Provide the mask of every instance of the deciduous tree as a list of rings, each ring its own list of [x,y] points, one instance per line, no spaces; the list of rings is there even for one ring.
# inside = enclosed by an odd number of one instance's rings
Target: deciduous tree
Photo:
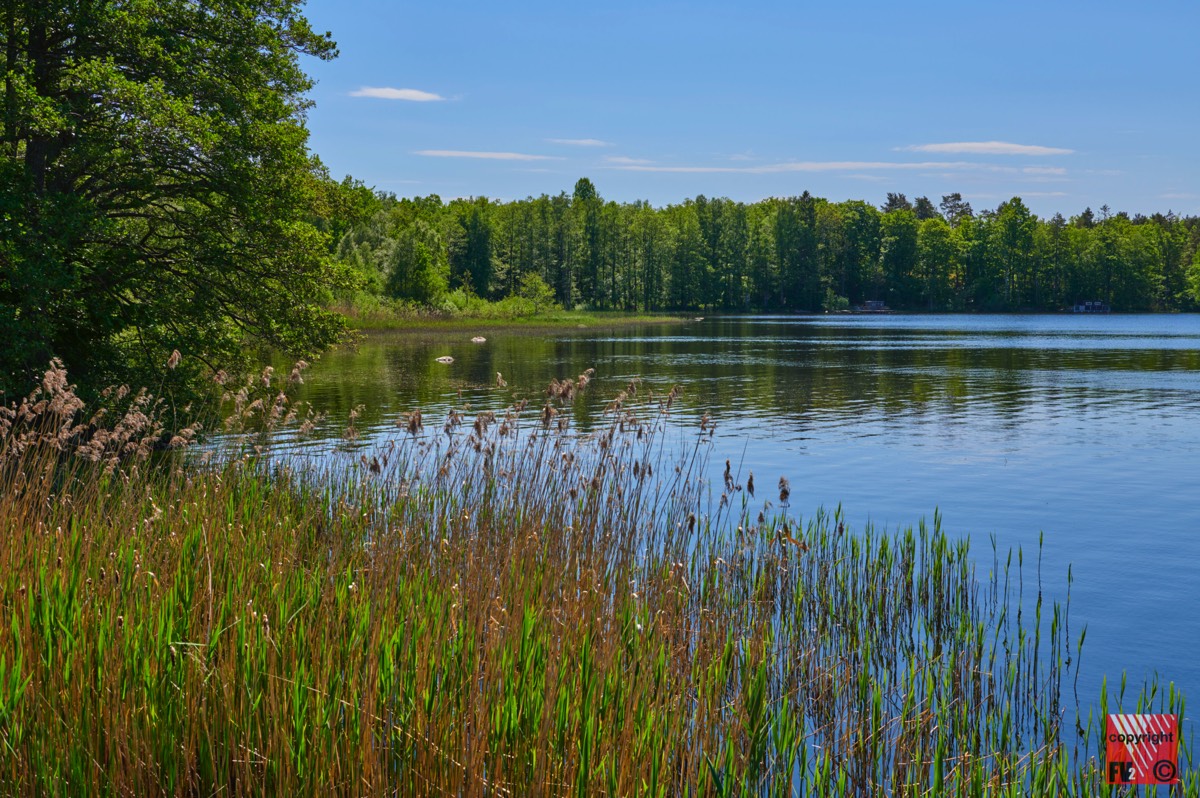
[[[330,257],[327,237],[312,222],[324,173],[307,152],[304,118],[311,81],[300,66],[302,55],[331,59],[337,52],[328,34],[314,33],[296,0],[158,0],[154,2],[75,0],[6,0],[0,27],[3,58],[3,129],[0,144],[0,339],[0,378],[24,386],[29,371],[58,355],[76,378],[94,384],[162,368],[173,348],[185,353],[184,367],[227,368],[238,360],[248,339],[298,354],[313,353],[337,339],[343,327],[340,318],[322,307],[345,276]]]

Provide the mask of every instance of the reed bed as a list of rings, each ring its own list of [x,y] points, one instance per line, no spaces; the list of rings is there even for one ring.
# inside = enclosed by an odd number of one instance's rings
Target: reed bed
[[[591,376],[553,384],[546,399],[472,417],[455,412],[434,424],[414,410],[389,441],[356,448],[338,465],[302,470],[285,454],[274,455],[262,428],[299,418],[271,373],[231,394],[230,430],[240,447],[211,458],[154,452],[185,445],[192,435],[164,437],[160,406],[142,393],[88,423],[61,370],[52,368],[40,390],[0,420],[0,795],[913,796],[1132,795],[1103,783],[1103,718],[1068,702],[1084,639],[1071,637],[1064,607],[1045,604],[1020,551],[977,556],[934,523],[896,531],[847,528],[840,511],[799,517],[786,479],[769,493],[727,468],[723,486],[702,483],[712,424],[685,430],[669,414],[678,391],[658,396],[634,384],[612,401],[600,432],[577,435],[561,409]],[[1124,683],[1111,705],[1184,714],[1184,697],[1150,684],[1126,697]],[[1178,795],[1200,795],[1188,744]]]

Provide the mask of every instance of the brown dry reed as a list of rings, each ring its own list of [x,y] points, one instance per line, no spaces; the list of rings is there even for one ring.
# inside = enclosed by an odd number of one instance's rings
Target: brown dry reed
[[[387,439],[324,468],[305,467],[262,436],[299,418],[269,371],[226,395],[232,452],[153,455],[165,436],[157,402],[145,393],[112,392],[121,409],[88,417],[57,363],[31,397],[0,416],[0,795],[757,796],[1128,795],[1104,784],[1101,715],[1068,707],[1063,690],[1078,671],[1081,642],[1069,638],[1065,612],[1023,584],[1022,555],[995,551],[981,579],[966,541],[950,539],[935,523],[895,532],[847,531],[839,511],[805,518],[758,508],[729,469],[715,515],[701,477],[709,435],[666,414],[680,391],[634,405],[631,385],[592,434],[580,435],[557,410],[592,378],[556,382],[547,403],[425,427],[416,411]],[[1183,698],[1152,683],[1128,698],[1123,685],[1114,705],[1183,713]],[[1198,795],[1188,745],[1179,795]]]

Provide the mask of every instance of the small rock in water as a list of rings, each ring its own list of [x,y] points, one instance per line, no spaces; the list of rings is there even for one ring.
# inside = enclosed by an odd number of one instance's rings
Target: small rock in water
[[[472,343],[480,344],[485,343],[487,339],[481,336],[476,336],[471,339]]]
[[[436,358],[436,362],[445,364],[449,364],[454,362],[454,358],[450,356],[443,356]]]

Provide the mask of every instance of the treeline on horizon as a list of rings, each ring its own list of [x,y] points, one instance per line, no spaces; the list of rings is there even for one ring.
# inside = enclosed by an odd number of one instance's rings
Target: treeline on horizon
[[[877,299],[893,309],[943,311],[1052,311],[1097,299],[1120,311],[1180,311],[1200,308],[1200,218],[1157,213],[1151,216],[1087,209],[1075,216],[1040,219],[1017,196],[992,209],[976,211],[957,193],[944,196],[936,207],[929,198],[890,193],[880,209],[862,200],[834,202],[808,194],[749,203],[700,196],[666,207],[603,200],[589,178],[579,179],[573,192],[506,202],[481,197],[443,202],[437,195],[405,199],[371,191],[348,177],[340,188],[355,199],[357,221],[335,235],[337,257],[358,274],[360,287],[369,295],[437,309],[469,295],[490,299],[523,296],[572,308],[630,311],[691,310],[768,311],[837,311]]]

